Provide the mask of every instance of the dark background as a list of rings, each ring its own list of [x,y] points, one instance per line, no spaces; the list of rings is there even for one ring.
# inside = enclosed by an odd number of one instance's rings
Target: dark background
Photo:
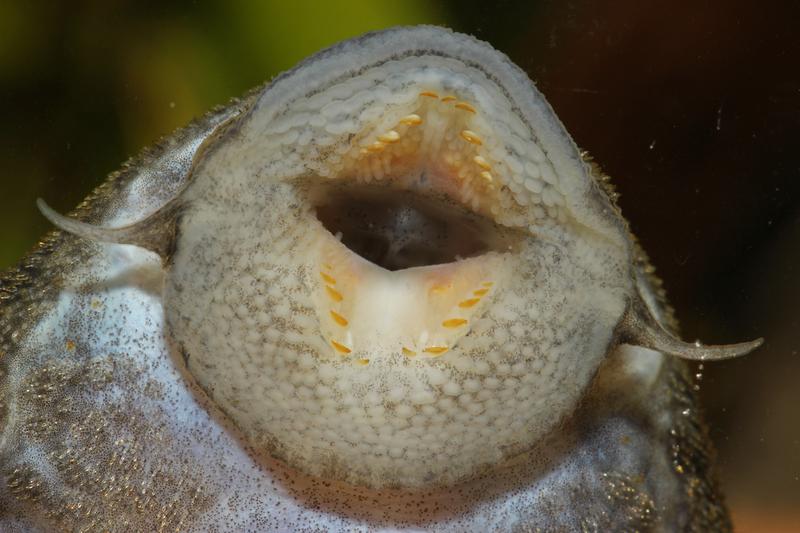
[[[38,195],[62,212],[69,210],[122,161],[214,105],[224,103],[322,47],[363,32],[399,24],[439,23],[476,35],[502,50],[531,75],[579,145],[590,152],[619,187],[623,212],[655,264],[681,320],[684,339],[731,343],[764,335],[767,345],[744,359],[705,365],[700,385],[715,442],[720,452],[720,471],[739,531],[800,531],[800,172],[800,12],[792,2],[660,1],[365,1],[334,2],[233,0],[220,3],[116,1],[45,2],[0,0],[0,268],[14,264],[49,226],[33,206]]]

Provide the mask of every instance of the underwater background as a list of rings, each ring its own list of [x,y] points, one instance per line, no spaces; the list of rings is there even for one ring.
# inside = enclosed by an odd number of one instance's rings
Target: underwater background
[[[653,261],[681,321],[684,339],[734,343],[764,335],[767,345],[747,358],[695,367],[711,433],[720,455],[718,469],[738,531],[800,531],[800,39],[796,36],[800,12],[795,2],[703,1],[699,2],[577,1],[296,1],[156,2],[126,0],[65,2],[0,0],[0,269],[9,267],[51,227],[33,206],[38,196],[65,213],[125,160],[193,118],[257,85],[323,47],[364,32],[400,24],[439,23],[489,41],[529,73],[581,148],[589,151],[618,186],[623,213]]]

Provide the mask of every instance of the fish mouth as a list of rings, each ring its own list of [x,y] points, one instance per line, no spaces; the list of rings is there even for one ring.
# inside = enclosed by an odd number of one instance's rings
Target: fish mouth
[[[329,153],[328,163],[321,175],[307,176],[293,183],[322,229],[313,262],[312,293],[322,334],[332,357],[363,365],[394,365],[408,357],[439,357],[449,352],[472,330],[498,291],[504,288],[531,233],[529,227],[513,223],[519,214],[529,215],[531,203],[542,203],[528,187],[524,191],[526,206],[515,200],[515,192],[504,177],[509,164],[490,150],[493,144],[487,125],[475,121],[477,107],[455,97],[440,97],[432,91],[421,91],[416,108],[397,119],[378,117],[366,129],[349,137],[343,158]]]
[[[502,227],[503,214],[513,206],[511,190],[497,178],[504,163],[496,162],[489,152],[490,138],[473,130],[485,130],[488,126],[477,121],[477,107],[451,95],[441,97],[434,90],[423,90],[418,95],[412,112],[395,119],[391,108],[387,108],[385,116],[376,118],[373,124],[351,138],[344,158],[331,157],[326,188],[313,192],[317,218],[333,235],[340,235],[343,244],[362,257],[390,271],[455,262],[462,259],[479,256],[492,250],[502,252],[510,250],[518,239]]]
[[[587,299],[575,286],[584,274],[568,248],[573,215],[542,140],[511,100],[451,61],[432,67],[427,58],[409,57],[343,81],[271,102],[268,92],[241,121],[231,125],[195,166],[195,180],[187,191],[165,301],[169,332],[190,355],[189,370],[255,446],[307,473],[363,486],[412,488],[457,483],[528,449],[563,416],[588,381],[592,366],[608,346],[605,334],[613,318],[581,305]]]

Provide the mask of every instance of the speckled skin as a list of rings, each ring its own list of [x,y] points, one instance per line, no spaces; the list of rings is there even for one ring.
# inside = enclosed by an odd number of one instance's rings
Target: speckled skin
[[[546,387],[524,388],[532,366],[515,369],[531,342],[508,354],[490,341],[471,359],[468,348],[441,358],[415,359],[412,374],[435,392],[437,406],[469,385],[451,377],[460,371],[483,387],[500,373],[507,421],[476,420],[482,413],[459,420],[472,441],[523,420],[519,427],[539,427],[525,451],[491,457],[502,464],[483,465],[479,473],[457,469],[479,455],[466,446],[426,471],[440,472],[438,482],[419,487],[419,475],[397,475],[398,470],[379,460],[354,480],[379,486],[379,481],[395,475],[395,483],[415,488],[369,488],[343,483],[343,466],[329,460],[304,462],[298,439],[263,448],[268,422],[286,426],[286,434],[336,431],[337,425],[325,426],[325,417],[301,420],[295,428],[288,417],[254,418],[251,403],[260,399],[231,387],[248,374],[247,366],[230,357],[254,358],[246,345],[287,342],[279,327],[268,326],[282,318],[271,290],[300,295],[293,301],[295,313],[305,305],[313,329],[317,306],[313,299],[301,296],[320,289],[319,280],[301,253],[323,237],[311,230],[277,236],[264,232],[266,241],[231,240],[217,248],[196,245],[253,226],[270,228],[292,212],[273,212],[248,220],[246,208],[223,223],[234,227],[204,225],[211,217],[192,207],[192,200],[218,198],[223,201],[235,187],[219,187],[217,179],[190,192],[185,183],[203,183],[204,170],[195,166],[194,182],[188,174],[198,148],[207,156],[215,144],[240,134],[249,124],[237,117],[256,115],[258,92],[181,131],[112,178],[81,206],[75,215],[95,223],[114,226],[138,220],[183,194],[190,199],[177,227],[179,238],[165,269],[156,255],[134,246],[95,243],[55,232],[0,284],[0,525],[6,530],[183,530],[251,531],[438,529],[438,531],[522,530],[723,530],[730,526],[711,479],[707,440],[682,363],[652,351],[613,344],[613,327],[623,308],[605,304],[584,307],[591,314],[606,312],[592,343],[612,348],[566,366],[575,382],[570,395],[548,393]],[[560,231],[556,217],[548,233],[552,244],[527,245],[532,258],[514,259],[552,282],[552,294],[501,284],[495,300],[480,314],[501,330],[515,331],[514,323],[572,339],[563,326],[587,321],[556,314],[573,293],[585,293],[604,275],[621,292],[634,282],[662,322],[669,323],[658,289],[649,278],[646,261],[633,245],[608,245],[624,252],[631,277],[616,276],[608,261],[583,263],[581,275],[567,268],[559,283],[555,266],[558,253],[586,259],[586,234]],[[611,235],[624,227],[595,174],[584,184],[564,184],[565,205],[572,205],[573,219],[596,222],[597,233]],[[307,350],[263,370],[262,391],[278,389],[297,395],[322,381],[301,358]],[[241,339],[235,306],[199,306],[191,294],[247,303],[255,292],[271,303],[259,338]],[[233,337],[244,345],[216,364],[225,364],[226,372],[202,367],[202,347],[212,346],[217,354],[230,346]],[[334,358],[344,376],[385,376],[392,369],[371,354],[369,367],[346,366]],[[428,431],[450,432],[445,419],[417,408]],[[382,418],[390,428],[398,418],[390,387],[374,388],[391,401]],[[317,476],[302,473],[266,455],[271,451]],[[206,276],[183,276],[188,264],[208,267]],[[256,289],[254,265],[279,274],[264,278]],[[552,351],[537,346],[527,360],[531,365]],[[470,402],[452,402],[454,420],[460,409],[467,414]],[[600,199],[600,214],[584,207]],[[363,455],[339,455],[345,465]],[[564,379],[546,375],[556,390]],[[318,361],[331,361],[331,354],[317,352]],[[280,268],[301,273],[295,278],[283,275]],[[208,234],[192,229],[198,219]],[[243,258],[242,270],[229,258]]]

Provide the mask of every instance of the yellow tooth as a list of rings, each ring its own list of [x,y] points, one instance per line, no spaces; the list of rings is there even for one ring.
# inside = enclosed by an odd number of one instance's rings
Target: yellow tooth
[[[460,134],[463,139],[473,144],[478,145],[482,145],[482,141],[480,137],[474,132],[470,130],[462,130]]]
[[[333,288],[327,285],[326,286],[326,290],[328,294],[334,301],[339,302],[343,300],[343,295]]]
[[[335,322],[344,327],[348,325],[349,321],[344,317],[338,313],[332,310],[330,310],[330,315]]]
[[[331,343],[334,348],[339,352],[343,354],[348,354],[352,352],[352,350],[346,346],[334,340],[331,340]]]
[[[473,294],[476,296],[482,296],[488,293],[489,289],[487,288],[483,288],[485,289],[481,289],[473,291]]]
[[[456,100],[456,97],[454,96],[449,95],[441,98],[442,102],[446,102],[445,103]]]
[[[405,347],[402,348],[402,353],[407,356],[411,357],[416,355],[416,352]]]
[[[490,281],[489,281],[481,283],[483,284],[481,285],[485,287],[489,287],[493,286],[494,283]]]
[[[320,275],[325,282],[332,285],[336,284],[336,279],[331,276],[323,272],[320,272]]]
[[[472,298],[463,301],[458,304],[459,307],[464,308],[468,308],[472,307],[477,304],[480,300],[480,298]]]
[[[428,346],[430,347],[426,347],[423,351],[434,355],[440,355],[448,351],[448,347],[444,346]]]
[[[420,93],[420,96],[422,96],[434,98],[438,98],[438,94],[436,92],[430,91],[424,91]]]
[[[465,102],[459,102],[455,104],[456,108],[467,111],[471,113],[476,113],[476,109],[471,105]]]
[[[370,359],[362,358],[362,359],[358,359],[356,362],[361,365],[365,365],[369,364]]]
[[[421,124],[423,121],[419,115],[415,114],[410,114],[400,119],[399,123],[407,125],[414,126]]]
[[[448,319],[442,322],[442,326],[449,328],[453,328],[461,326],[467,323],[467,320],[462,318],[451,318],[453,319]]]
[[[400,135],[395,130],[391,130],[388,132],[378,136],[378,141],[385,143],[392,143],[396,142],[400,139]]]
[[[479,155],[476,155],[473,159],[473,160],[478,166],[487,171],[490,171],[492,168],[490,164],[484,158]]]
[[[438,285],[433,285],[430,289],[431,292],[435,294],[441,294],[447,292],[451,287],[451,285],[442,285],[436,284]]]
[[[486,171],[482,171],[480,174],[481,177],[488,182],[490,182],[490,184],[493,180],[492,174],[490,172]]]
[[[376,141],[366,147],[366,150],[370,152],[378,152],[382,151],[385,147],[385,144],[379,141]]]

